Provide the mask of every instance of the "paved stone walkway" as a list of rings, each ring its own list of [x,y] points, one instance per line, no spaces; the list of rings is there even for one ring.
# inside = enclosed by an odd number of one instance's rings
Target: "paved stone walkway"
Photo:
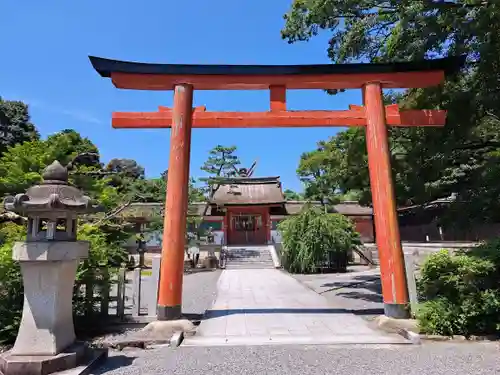
[[[182,346],[253,345],[278,344],[389,344],[408,343],[399,335],[389,335],[373,330],[365,320],[343,309],[335,308],[327,300],[282,271],[271,269],[241,269],[239,270],[224,270],[218,282],[218,294],[212,309],[207,311],[206,317],[198,328],[196,335],[185,339]]]

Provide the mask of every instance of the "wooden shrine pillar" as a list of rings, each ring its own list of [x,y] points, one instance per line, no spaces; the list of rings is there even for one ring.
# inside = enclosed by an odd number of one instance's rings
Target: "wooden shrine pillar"
[[[158,320],[175,320],[180,318],[182,313],[182,291],[187,217],[191,130],[192,126],[193,86],[185,84],[175,85],[174,92],[173,119],[171,129],[171,138],[165,209],[164,228],[162,246],[162,259],[161,264],[157,314]]]
[[[366,134],[367,153],[373,205],[376,234],[376,242],[379,254],[380,267],[384,307],[385,316],[396,318],[409,318],[408,301],[408,294],[403,251],[400,237],[391,166],[385,110],[380,83],[367,83],[363,88],[363,95],[367,121]]]

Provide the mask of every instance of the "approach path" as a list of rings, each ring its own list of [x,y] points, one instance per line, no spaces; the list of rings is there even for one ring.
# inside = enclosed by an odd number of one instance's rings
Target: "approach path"
[[[371,328],[365,320],[346,310],[336,308],[329,303],[327,299],[304,286],[292,277],[279,270],[273,269],[239,269],[223,271],[218,282],[216,301],[198,328],[195,336],[186,338],[181,346],[257,345],[276,344],[398,344],[409,343],[400,336],[384,334]]]

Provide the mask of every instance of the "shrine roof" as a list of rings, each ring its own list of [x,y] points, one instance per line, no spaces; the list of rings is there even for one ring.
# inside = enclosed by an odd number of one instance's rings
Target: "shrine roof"
[[[116,87],[130,89],[155,90],[171,90],[175,84],[183,83],[192,84],[195,89],[264,89],[272,85],[284,85],[290,89],[311,88],[358,87],[370,80],[377,80],[384,83],[384,87],[392,88],[397,87],[425,87],[435,85],[441,82],[444,76],[455,72],[462,66],[465,60],[463,56],[455,56],[438,59],[420,60],[405,62],[375,63],[331,64],[307,65],[232,65],[198,64],[174,64],[144,63],[109,59],[93,56],[89,56],[92,66],[102,77],[111,78]],[[426,74],[430,76],[423,80],[403,73]]]
[[[253,205],[280,204],[285,202],[281,187],[281,183],[278,177],[267,177],[263,178],[232,178],[219,181],[219,187],[215,193],[211,201],[212,204],[220,205]]]
[[[259,184],[280,183],[280,176],[274,176],[270,177],[239,177],[221,178],[216,180],[219,185],[242,184],[252,185]]]

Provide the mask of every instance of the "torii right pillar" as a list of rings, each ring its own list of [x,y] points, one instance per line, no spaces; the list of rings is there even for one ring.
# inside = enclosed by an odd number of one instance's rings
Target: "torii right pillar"
[[[410,317],[408,292],[404,259],[400,235],[392,176],[385,109],[383,100],[381,83],[376,82],[365,84],[363,88],[363,98],[367,122],[366,131],[366,140],[370,181],[371,187],[376,235],[376,243],[379,253],[380,269],[385,315],[393,318],[404,319]]]

